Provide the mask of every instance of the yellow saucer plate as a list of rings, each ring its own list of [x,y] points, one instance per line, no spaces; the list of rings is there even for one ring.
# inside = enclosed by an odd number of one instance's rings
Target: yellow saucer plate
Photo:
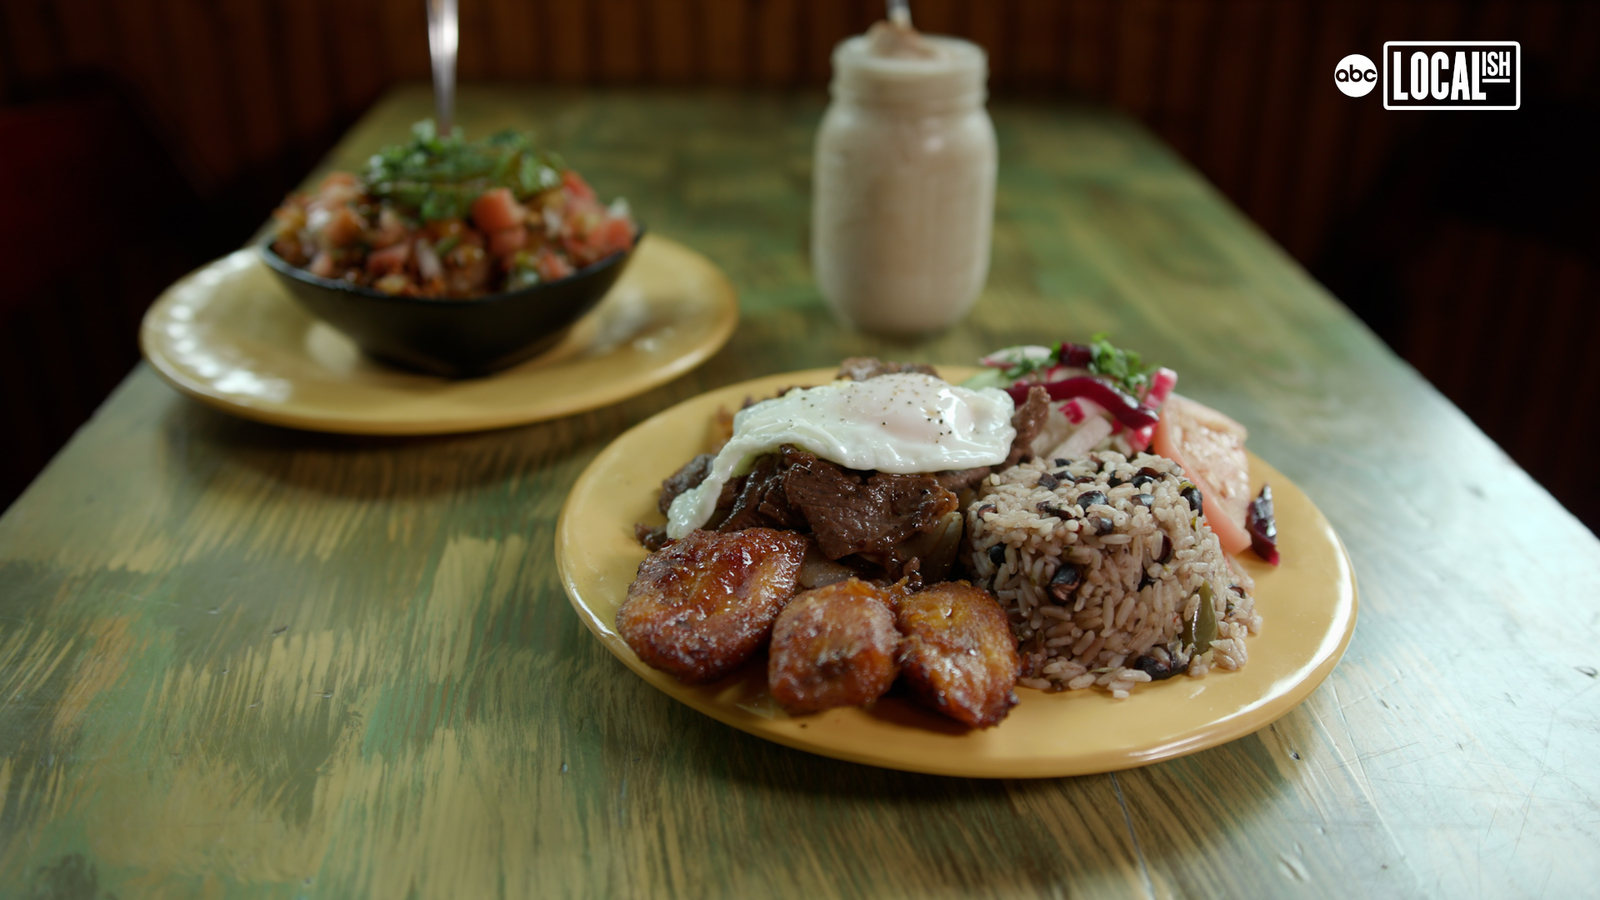
[[[1296,485],[1251,454],[1252,490],[1272,484],[1282,563],[1277,569],[1248,555],[1240,561],[1256,580],[1256,604],[1265,621],[1261,632],[1247,640],[1249,662],[1241,669],[1138,686],[1125,701],[1096,690],[1049,693],[1018,687],[1019,704],[998,727],[971,731],[897,696],[885,697],[870,709],[844,708],[806,716],[788,716],[766,694],[765,671],[755,666],[714,685],[690,687],[643,664],[614,631],[615,615],[646,551],[635,542],[633,524],[661,522],[656,506],[660,482],[707,445],[711,420],[718,407],[737,409],[745,398],[770,396],[783,386],[817,384],[832,380],[834,370],[823,369],[767,377],[709,392],[661,413],[621,435],[597,457],[576,482],[561,512],[556,541],[558,566],[570,600],[584,623],[629,669],[670,696],[726,724],[777,743],[834,758],[907,771],[970,777],[1052,777],[1113,771],[1185,755],[1229,741],[1266,726],[1299,704],[1334,668],[1353,632],[1357,608],[1356,584],[1348,555],[1325,517]],[[943,375],[957,381],[975,370],[940,366]]]
[[[724,344],[738,323],[737,295],[724,274],[701,254],[653,233],[643,239],[624,273],[595,310],[575,324],[561,344],[538,357],[485,378],[450,380],[399,370],[367,358],[347,337],[298,306],[251,247],[204,266],[172,285],[145,314],[140,337],[144,357],[161,376],[179,390],[226,412],[275,425],[326,432],[397,435],[466,432],[536,422],[608,405],[666,382],[696,367]]]

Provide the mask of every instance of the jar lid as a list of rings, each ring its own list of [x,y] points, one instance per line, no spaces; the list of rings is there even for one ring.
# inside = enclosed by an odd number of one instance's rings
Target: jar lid
[[[986,97],[987,59],[983,49],[969,41],[943,36],[921,35],[919,43],[925,43],[928,53],[917,55],[887,55],[876,51],[869,35],[857,35],[837,44],[832,56],[833,76],[831,88],[834,95],[874,104],[948,108],[981,105]]]

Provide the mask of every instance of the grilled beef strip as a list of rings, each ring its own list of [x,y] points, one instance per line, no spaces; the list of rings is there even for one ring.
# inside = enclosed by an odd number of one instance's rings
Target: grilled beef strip
[[[785,467],[784,492],[788,503],[803,515],[822,553],[832,560],[855,554],[892,555],[893,548],[915,534],[931,529],[943,515],[957,508],[957,495],[941,486],[933,476],[854,472],[787,445],[782,452]]]
[[[662,515],[667,515],[673,501],[678,496],[698,486],[708,475],[715,457],[709,453],[703,453],[694,457],[671,476],[662,482],[658,504],[658,508]]]
[[[806,518],[789,505],[784,490],[784,473],[779,455],[767,455],[757,459],[750,473],[745,476],[737,494],[733,499],[726,516],[714,529],[720,532],[731,533],[754,527],[765,527],[793,531],[805,531],[807,525]]]
[[[1014,411],[1011,423],[1017,433],[1008,456],[1001,468],[1006,469],[1033,458],[1032,445],[1048,420],[1050,406],[1049,395],[1044,387],[1036,385],[1030,388],[1025,402]]]

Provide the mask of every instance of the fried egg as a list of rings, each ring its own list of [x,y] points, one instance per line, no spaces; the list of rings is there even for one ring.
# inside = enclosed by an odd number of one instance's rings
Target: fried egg
[[[815,388],[798,389],[741,410],[735,417],[732,437],[717,455],[704,482],[674,499],[668,514],[668,536],[675,540],[704,525],[713,514],[722,489],[729,480],[748,471],[753,460],[788,443],[848,468],[902,474],[927,473],[999,464],[1007,457],[1016,432],[1010,423],[1015,405],[1006,393],[995,388],[966,389],[925,374],[900,373],[859,381],[842,380]]]

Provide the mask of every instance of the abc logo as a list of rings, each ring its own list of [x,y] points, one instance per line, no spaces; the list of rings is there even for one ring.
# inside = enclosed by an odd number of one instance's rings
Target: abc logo
[[[1340,60],[1336,68],[1335,78],[1338,89],[1347,96],[1354,97],[1364,96],[1372,91],[1378,79],[1378,72],[1374,64],[1368,57],[1358,54],[1351,54]]]

